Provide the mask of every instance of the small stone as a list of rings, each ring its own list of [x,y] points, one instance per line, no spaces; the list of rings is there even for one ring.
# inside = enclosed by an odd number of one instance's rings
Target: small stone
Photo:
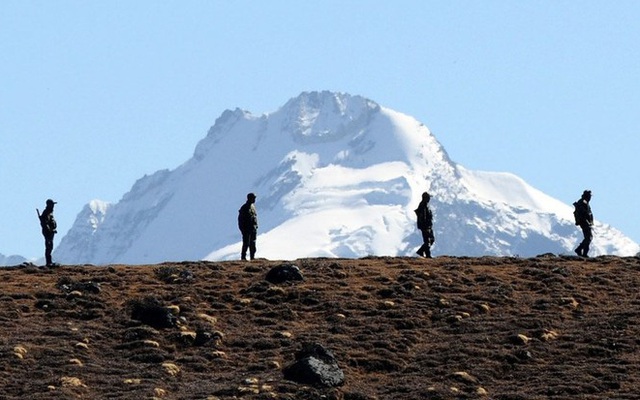
[[[211,351],[211,356],[215,358],[221,358],[226,359],[227,357],[226,353],[222,351],[217,350],[212,352]]]
[[[565,297],[560,299],[562,305],[567,305],[573,308],[577,308],[579,306],[579,302],[578,302],[572,297]]]
[[[62,377],[60,380],[63,387],[86,387],[79,378],[75,377]]]
[[[254,377],[255,378],[246,378],[244,381],[245,384],[250,385],[257,385],[259,381],[258,379]]]
[[[519,345],[527,345],[530,340],[530,338],[523,334],[518,334],[509,337],[509,341],[514,344]]]
[[[166,307],[167,311],[169,311],[172,315],[176,316],[180,314],[181,311],[179,306],[175,305],[171,305]]]
[[[186,339],[195,340],[197,335],[197,333],[192,331],[182,331],[181,333],[180,331],[180,336],[182,339]]]
[[[476,384],[478,383],[478,379],[474,377],[467,372],[463,371],[459,371],[452,374],[455,378],[463,382],[470,384]]]
[[[488,304],[484,303],[483,304],[479,304],[478,307],[481,312],[488,313],[490,310],[490,306]]]
[[[212,325],[218,324],[217,323],[217,318],[203,313],[201,313],[197,315],[198,317],[199,318],[207,322]]]
[[[544,341],[548,341],[556,339],[559,335],[558,333],[552,330],[545,330],[541,336],[540,338]]]
[[[273,360],[275,361],[271,361],[268,363],[269,367],[270,367],[274,369],[279,369],[281,368],[281,364],[277,361]]]
[[[259,388],[251,386],[247,387],[248,386],[242,386],[238,387],[238,392],[241,394],[259,394],[260,392]]]
[[[286,295],[286,290],[283,288],[275,286],[272,286],[268,288],[267,293],[268,294],[272,296],[275,295]]]
[[[22,359],[26,356],[27,352],[26,348],[22,346],[15,346],[13,350],[15,355],[19,358]]]
[[[464,318],[460,315],[455,315],[450,318],[449,322],[453,323],[457,322],[461,322],[463,319]]]
[[[170,363],[163,363],[162,366],[164,368],[165,372],[172,376],[175,376],[179,374],[181,370],[180,369],[176,364]]]

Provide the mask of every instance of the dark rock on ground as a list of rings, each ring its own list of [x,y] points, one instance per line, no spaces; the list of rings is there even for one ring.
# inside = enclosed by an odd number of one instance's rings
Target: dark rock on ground
[[[151,327],[158,329],[175,327],[177,322],[176,317],[165,306],[161,305],[160,301],[152,297],[147,297],[140,300],[134,300],[130,303],[131,311],[131,318]]]
[[[268,272],[266,276],[266,280],[273,284],[277,284],[290,281],[303,281],[304,279],[303,275],[298,266],[291,264],[284,264],[273,268]]]
[[[319,344],[305,344],[302,349],[296,353],[296,361],[287,367],[283,371],[285,379],[291,380],[299,383],[329,387],[341,386],[344,382],[344,374],[338,365],[337,361],[331,352]]]

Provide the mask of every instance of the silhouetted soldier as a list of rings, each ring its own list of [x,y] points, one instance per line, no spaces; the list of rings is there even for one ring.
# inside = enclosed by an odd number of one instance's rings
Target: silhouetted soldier
[[[46,199],[46,206],[42,214],[36,208],[45,241],[45,254],[46,266],[50,267],[54,265],[52,261],[52,256],[51,256],[53,248],[54,237],[57,232],[57,224],[54,218],[53,213],[54,205],[57,203],[50,199]]]
[[[430,195],[426,192],[422,193],[422,200],[415,212],[417,216],[417,228],[421,231],[423,239],[423,245],[417,250],[417,254],[424,257],[431,258],[430,246],[434,243],[435,239],[432,226],[433,222],[433,218],[432,213],[428,206],[428,203],[430,199]]]
[[[249,193],[247,196],[247,201],[243,204],[239,210],[238,221],[238,225],[242,235],[242,243],[241,259],[246,260],[247,248],[249,251],[250,258],[252,261],[255,257],[256,249],[256,241],[258,225],[257,212],[254,204],[257,196],[253,193]]]
[[[593,237],[592,229],[593,223],[593,215],[589,203],[591,199],[591,190],[585,190],[582,195],[581,199],[573,203],[575,210],[574,209],[575,224],[581,227],[583,234],[583,240],[575,250],[575,253],[579,256],[584,257],[588,257],[589,247]]]

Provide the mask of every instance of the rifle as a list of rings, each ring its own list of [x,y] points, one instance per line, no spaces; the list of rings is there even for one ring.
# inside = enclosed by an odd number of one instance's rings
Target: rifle
[[[43,227],[43,222],[42,217],[40,213],[38,208],[36,208],[37,215],[41,226]]]

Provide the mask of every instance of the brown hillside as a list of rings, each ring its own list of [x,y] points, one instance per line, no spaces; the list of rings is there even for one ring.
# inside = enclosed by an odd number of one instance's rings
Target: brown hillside
[[[289,262],[258,260],[251,262],[188,262],[143,266],[64,266],[50,270],[27,266],[0,269],[0,321],[3,327],[0,345],[0,399],[448,399],[545,399],[550,398],[611,399],[637,399],[640,395],[640,258],[600,257],[586,260],[548,255],[535,258],[463,258],[441,257],[430,260],[414,258],[306,259]],[[335,388],[315,387],[284,380],[283,369],[294,361],[294,355],[304,342],[320,343],[332,352],[345,375],[344,385]],[[178,325],[154,328],[133,318],[137,306],[149,304],[152,297],[163,307],[171,306]],[[285,263],[298,265],[305,281],[275,285],[264,280],[269,269]]]

